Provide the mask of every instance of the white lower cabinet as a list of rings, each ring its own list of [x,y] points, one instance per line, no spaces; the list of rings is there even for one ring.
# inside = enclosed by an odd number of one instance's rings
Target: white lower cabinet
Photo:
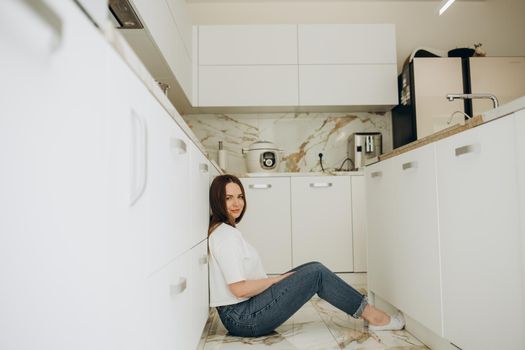
[[[248,209],[238,226],[248,242],[257,249],[267,273],[282,273],[292,268],[292,259],[291,255],[292,247],[291,222],[290,195],[290,177],[279,177],[277,178],[242,178],[241,180],[245,189]]]
[[[524,291],[522,278],[521,243],[519,223],[516,157],[515,119],[507,116],[441,141],[436,144],[438,194],[439,202],[444,328],[444,336],[461,349],[493,349],[498,348],[521,349],[525,347]],[[498,335],[494,335],[494,317],[505,321],[505,326],[498,329]]]
[[[353,248],[353,262],[354,272],[367,272],[367,251],[366,206],[365,176],[351,176],[351,185],[352,195],[351,199],[352,207],[352,226]]]
[[[150,325],[152,337],[149,348],[158,349],[196,349],[201,333],[208,316],[207,271],[207,241],[204,241],[197,246],[180,256],[161,270],[157,272],[149,279],[150,297],[151,306]]]
[[[334,272],[346,272],[353,271],[353,259],[351,209],[351,181],[349,176],[331,177],[291,177],[292,238],[293,244],[292,249],[293,265],[297,266],[310,261],[317,261],[321,262]]]
[[[209,194],[210,166],[208,160],[200,150],[194,144],[190,142],[190,181],[191,187],[190,191],[191,195],[190,207],[192,208],[191,212],[192,234],[190,244],[192,246],[207,238],[209,219]]]
[[[517,143],[517,150],[516,155],[518,171],[519,202],[520,227],[521,237],[521,248],[522,274],[523,289],[525,293],[525,138],[522,136],[525,135],[525,110],[522,110],[515,113],[514,115],[516,122],[515,136]],[[524,307],[524,315],[525,313],[525,305]]]

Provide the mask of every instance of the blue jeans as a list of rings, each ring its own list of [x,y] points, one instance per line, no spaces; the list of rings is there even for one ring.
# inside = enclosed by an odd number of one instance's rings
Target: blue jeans
[[[350,286],[334,273],[319,262],[310,262],[292,269],[295,273],[257,295],[237,304],[217,307],[218,312],[222,322],[231,335],[245,337],[255,337],[265,335],[271,332],[288,319],[317,293],[324,300],[355,318],[359,318],[367,303],[366,297]]]

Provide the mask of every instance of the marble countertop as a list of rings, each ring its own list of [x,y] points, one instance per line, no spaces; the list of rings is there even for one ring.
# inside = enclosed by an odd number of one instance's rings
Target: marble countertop
[[[506,104],[477,116],[470,119],[461,125],[455,125],[400,147],[379,156],[376,162],[391,158],[412,150],[428,144],[478,126],[499,118],[507,116],[519,110],[525,109],[525,95],[519,98]],[[374,164],[375,162],[371,162],[366,165]]]

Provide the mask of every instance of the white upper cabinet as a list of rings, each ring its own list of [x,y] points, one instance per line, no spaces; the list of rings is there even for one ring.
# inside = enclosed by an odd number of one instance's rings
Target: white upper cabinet
[[[371,108],[366,106],[396,105],[398,100],[396,75],[397,71],[396,65],[299,65],[299,105],[304,106],[315,106],[332,105],[336,106],[353,105],[361,106],[365,109]]]
[[[186,10],[184,1],[174,0],[167,1],[163,0],[131,0],[134,7],[140,15],[144,25],[162,54],[170,69],[173,73],[188,99],[191,101],[193,94],[192,86],[193,82],[192,71],[192,27],[189,21],[189,15],[183,15]]]
[[[341,24],[319,25],[316,24],[312,25],[298,25],[298,38],[299,64],[396,64],[396,53],[395,26],[391,24]]]
[[[279,64],[297,64],[297,25],[220,25],[218,26],[199,26],[199,65],[256,65]]]
[[[294,106],[298,104],[298,94],[297,87],[298,81],[297,66],[277,65],[263,65],[259,66],[244,65],[240,66],[199,66],[199,106]]]

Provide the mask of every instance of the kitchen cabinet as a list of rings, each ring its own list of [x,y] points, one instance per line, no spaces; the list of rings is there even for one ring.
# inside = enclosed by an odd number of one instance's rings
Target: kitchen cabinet
[[[155,44],[159,49],[163,56],[165,61],[183,90],[188,100],[191,102],[193,98],[193,71],[192,67],[193,41],[192,35],[193,31],[191,24],[188,20],[186,4],[181,0],[172,0],[168,1],[160,0],[151,1],[147,0],[131,0],[130,2],[140,15],[144,26],[151,36]]]
[[[199,106],[296,106],[298,102],[298,74],[296,66],[288,65],[258,65],[228,66],[199,66]]]
[[[391,77],[396,77],[397,71],[396,65],[369,65],[365,64],[355,65],[299,65],[299,106],[311,106],[334,105],[338,106],[349,105],[377,106],[386,105],[392,106],[397,104],[397,81]],[[370,107],[362,107],[366,110]]]
[[[38,6],[16,1],[2,2],[0,6],[0,45],[2,56],[1,75],[2,117],[0,121],[0,158],[4,167],[0,177],[0,207],[6,215],[0,221],[0,278],[3,290],[0,300],[1,348],[104,349],[186,348],[195,347],[208,314],[206,240],[201,230],[207,226],[208,208],[202,203],[208,188],[207,175],[203,172],[190,181],[189,176],[206,160],[159,103],[73,1],[45,1]],[[187,276],[191,305],[178,305],[179,276]],[[174,301],[159,311],[158,303],[164,303],[171,293]],[[35,93],[30,95],[21,81],[30,81]],[[165,287],[157,289],[158,280],[166,281]],[[192,201],[190,197],[192,190],[200,195]]]
[[[247,210],[238,226],[248,242],[256,248],[260,256],[266,272],[278,274],[290,270],[292,266],[292,245],[290,195],[290,177],[273,177],[271,178],[242,178],[241,180],[245,189],[247,201]]]
[[[203,66],[214,65],[292,65],[297,64],[297,25],[218,25],[210,26],[202,25],[198,27],[199,33],[199,65]]]
[[[298,53],[300,65],[315,64],[387,64],[396,64],[396,55],[395,26],[391,24],[328,24],[324,25],[314,24],[299,24],[298,29]]]
[[[362,25],[271,25],[199,26],[198,106],[205,107],[302,106],[306,107],[325,106],[352,106],[359,109],[388,110],[397,103],[397,71],[395,47],[395,29],[393,25],[376,24]]]
[[[515,118],[508,117],[496,120],[440,141],[436,145],[438,198],[443,300],[443,316],[444,336],[454,344],[464,349],[523,348],[525,339],[522,331],[525,327],[523,277],[520,247],[519,204],[517,185]],[[497,305],[495,311],[498,318],[505,319],[506,326],[498,331],[498,336],[494,336],[492,319],[488,317],[486,306]],[[497,167],[493,164],[497,158]]]
[[[367,239],[366,216],[366,205],[365,176],[351,176],[352,208],[352,226],[353,248],[353,260],[354,272],[367,272]]]
[[[292,257],[293,265],[297,266],[310,261],[319,261],[335,272],[346,272],[353,271],[352,223],[351,218],[352,209],[351,196],[351,178],[346,176],[331,176],[327,177],[291,177],[291,195],[292,239],[293,243],[292,250]]]
[[[209,194],[210,166],[208,160],[200,150],[191,142],[189,143],[190,161],[190,204],[192,220],[192,235],[190,243],[192,247],[207,238],[208,227],[209,223]]]
[[[525,134],[525,110],[520,110],[514,114],[515,122],[516,120],[515,136],[517,144],[517,150],[516,155],[518,172],[519,204],[520,229],[521,237],[521,250],[523,290],[525,291],[525,139],[521,136]]]

